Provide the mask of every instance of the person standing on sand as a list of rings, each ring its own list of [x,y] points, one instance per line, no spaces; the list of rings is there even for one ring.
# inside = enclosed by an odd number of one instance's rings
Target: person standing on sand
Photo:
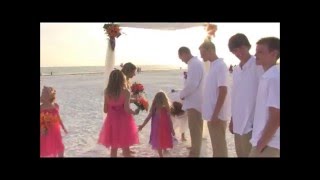
[[[252,137],[250,141],[253,147],[250,153],[249,157],[280,157],[280,71],[275,62],[280,58],[280,39],[275,37],[268,37],[260,39],[257,43],[256,52],[255,56],[257,64],[263,65],[264,73],[260,79],[259,84],[256,101],[255,112],[253,126]]]
[[[179,129],[179,131],[181,134],[181,141],[185,141],[187,140],[185,136],[185,134],[188,128],[188,123],[187,114],[182,108],[183,101],[179,98],[179,91],[172,89],[170,93],[169,94],[170,101],[172,102],[171,115],[172,120],[174,129]]]
[[[59,104],[55,103],[56,97],[56,91],[52,87],[48,87],[44,86],[42,92],[40,99],[41,104],[40,105],[40,157],[64,157],[64,152],[65,148],[63,143],[61,134],[60,127],[63,129],[66,134],[68,133],[64,125],[59,113]]]
[[[216,53],[216,49],[214,44],[209,40],[211,39],[207,39],[200,45],[199,50],[204,62],[209,61],[211,62],[209,70],[207,74],[204,90],[203,102],[202,107],[203,119],[208,121],[207,125],[209,131],[212,147],[213,153],[213,157],[228,157],[228,152],[226,138],[226,132],[227,122],[231,117],[231,109],[229,81],[228,76],[229,78],[228,68],[223,59],[218,57]]]
[[[238,33],[229,38],[229,49],[240,61],[239,65],[234,68],[233,74],[232,98],[231,96],[232,115],[231,120],[229,126],[229,131],[234,134],[234,138],[236,153],[238,157],[248,157],[252,147],[250,141],[252,133],[255,105],[259,81],[260,78],[263,73],[263,69],[261,65],[256,65],[256,58],[249,53],[251,46],[247,37],[244,34]],[[230,64],[230,68],[232,67]]]
[[[120,70],[122,71],[126,78],[127,86],[127,87],[130,91],[131,84],[130,79],[131,79],[136,75],[137,67],[132,63],[130,62],[121,65],[122,69]],[[137,97],[134,97],[130,98],[130,103],[134,103],[135,102]],[[129,149],[129,151],[131,154],[135,153],[135,152]]]
[[[180,93],[180,100],[184,100],[182,108],[185,111],[187,111],[188,121],[191,139],[191,147],[189,157],[199,157],[200,155],[202,141],[203,129],[203,122],[201,110],[202,98],[203,83],[204,75],[204,68],[202,62],[196,57],[191,54],[189,48],[185,47],[180,47],[178,51],[179,58],[188,65],[188,75],[186,81],[185,81],[183,90]]]
[[[142,125],[139,125],[139,131],[141,131],[145,125],[149,122],[150,119],[152,119],[150,137],[149,143],[151,144],[152,148],[158,150],[159,157],[163,157],[163,154],[166,149],[173,148],[175,132],[173,126],[173,125],[170,114],[170,107],[169,100],[166,94],[162,91],[161,91],[156,94],[154,98],[148,115],[144,121]]]
[[[103,145],[107,148],[111,147],[111,157],[117,157],[117,152],[118,148],[122,148],[124,157],[132,157],[130,153],[129,147],[135,144],[139,144],[138,130],[134,120],[133,115],[138,114],[138,109],[135,111],[131,110],[129,105],[130,103],[130,92],[127,88],[125,75],[119,70],[113,70],[110,75],[108,84],[105,92],[104,111],[107,115],[102,128],[99,135],[98,143]]]

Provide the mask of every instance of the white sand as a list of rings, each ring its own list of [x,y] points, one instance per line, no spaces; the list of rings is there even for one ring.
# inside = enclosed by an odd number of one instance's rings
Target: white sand
[[[110,151],[103,146],[97,144],[98,137],[103,121],[103,95],[104,77],[100,74],[94,74],[90,75],[76,75],[54,76],[41,76],[41,89],[43,85],[52,86],[57,89],[57,102],[60,106],[60,115],[69,133],[68,135],[62,134],[65,147],[65,157],[109,157]],[[144,84],[148,99],[151,101],[156,92],[161,89],[168,92],[172,89],[182,89],[183,80],[182,71],[176,70],[170,71],[157,71],[143,72],[135,77],[132,82],[138,81]],[[130,147],[136,152],[135,157],[158,157],[158,153],[150,148],[152,147],[148,144],[151,122],[148,123],[142,132],[139,132],[140,144]],[[180,133],[176,131],[176,136],[179,141],[177,145],[164,157],[187,157],[188,153],[188,148],[190,145],[190,137],[188,131],[186,135],[188,141],[184,142],[180,142]],[[210,138],[208,134],[208,130],[205,121],[204,132],[204,136],[201,157],[212,157],[212,151]],[[236,157],[233,137],[227,129],[227,138],[229,157]],[[137,126],[142,123],[148,114],[144,111],[135,117]],[[120,149],[117,156],[122,157]],[[132,104],[132,108],[135,109],[135,105]]]

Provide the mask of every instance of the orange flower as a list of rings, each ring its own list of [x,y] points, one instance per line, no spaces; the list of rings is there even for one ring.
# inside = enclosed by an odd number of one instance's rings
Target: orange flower
[[[121,32],[121,30],[119,26],[120,25],[114,24],[105,24],[103,28],[105,29],[107,35],[111,38],[116,38],[114,37],[118,38],[121,34],[120,30]]]
[[[141,96],[136,100],[138,101],[133,103],[141,110],[145,110],[148,111],[149,105],[148,101],[145,97]]]
[[[138,93],[143,93],[144,89],[144,86],[142,84],[135,82],[131,87],[131,92],[135,95],[140,94]]]
[[[206,30],[208,34],[208,36],[215,36],[215,32],[217,31],[217,25],[213,24],[209,24],[206,26]]]
[[[140,99],[140,103],[146,111],[148,111],[149,105],[148,101],[146,99],[142,98]]]
[[[41,112],[40,115],[40,131],[41,135],[46,135],[47,132],[51,125],[60,121],[60,119],[59,115],[55,114],[55,115],[51,113],[47,112]]]

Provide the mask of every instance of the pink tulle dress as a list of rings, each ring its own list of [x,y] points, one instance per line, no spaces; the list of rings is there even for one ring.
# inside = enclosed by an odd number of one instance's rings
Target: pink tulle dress
[[[109,99],[107,106],[108,112],[99,136],[98,143],[103,145],[108,148],[126,148],[135,144],[139,144],[138,130],[134,119],[132,114],[128,114],[124,109],[125,97],[122,93],[117,100]]]
[[[40,125],[42,121],[46,121],[47,123],[47,130],[46,134],[41,134],[40,132],[40,157],[54,157],[56,156],[60,153],[64,152],[64,145],[62,139],[60,128],[60,124],[59,107],[57,106],[54,108],[50,109],[46,109],[40,110]]]

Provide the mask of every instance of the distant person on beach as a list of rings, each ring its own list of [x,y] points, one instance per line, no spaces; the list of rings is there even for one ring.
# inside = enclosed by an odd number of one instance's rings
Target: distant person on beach
[[[132,83],[131,85],[130,79],[132,79],[136,74],[137,68],[133,63],[129,62],[122,65],[122,69],[121,70],[124,74],[126,78],[127,86],[128,89],[130,90]],[[137,97],[133,97],[131,94],[130,103],[135,103],[133,102],[137,101]],[[135,153],[134,151],[130,150],[130,153]]]
[[[204,62],[210,61],[211,62],[209,70],[207,74],[204,90],[203,96],[203,100],[202,109],[203,119],[208,121],[207,124],[210,136],[212,147],[213,157],[228,157],[228,152],[226,139],[226,135],[227,121],[229,121],[231,117],[231,109],[229,81],[228,76],[229,78],[228,68],[226,64],[223,59],[218,57],[216,53],[216,48],[214,44],[210,39],[206,39],[200,46],[199,48],[201,56]]]
[[[64,157],[64,145],[62,139],[60,128],[61,126],[66,134],[68,133],[60,117],[59,110],[59,104],[55,103],[56,95],[56,91],[52,87],[48,87],[44,86],[41,93],[40,102],[40,153],[40,157]]]
[[[174,139],[175,133],[172,122],[170,114],[170,107],[169,100],[167,96],[164,92],[161,91],[156,94],[154,98],[148,115],[144,121],[142,125],[139,126],[139,130],[140,132],[143,128],[149,121],[151,118],[151,127],[150,138],[149,142],[154,150],[158,150],[159,157],[163,157],[163,154],[166,149],[173,148]]]
[[[275,62],[280,58],[280,39],[275,37],[268,37],[260,39],[257,43],[256,50],[256,63],[263,66],[264,73],[260,79],[257,93],[255,111],[253,125],[252,137],[250,141],[253,147],[248,157],[280,157],[280,71]]]
[[[238,157],[248,157],[252,147],[250,141],[252,134],[253,123],[256,98],[258,88],[259,80],[263,72],[263,69],[261,65],[256,65],[256,60],[255,56],[251,55],[249,52],[251,45],[247,37],[244,34],[238,33],[230,37],[228,45],[230,52],[236,56],[240,61],[239,65],[234,68],[233,75],[232,98],[231,96],[232,115],[231,120],[229,126],[229,131],[234,135],[234,139],[236,152]],[[230,68],[232,67],[230,64]]]
[[[126,86],[126,78],[124,74],[119,70],[113,70],[110,75],[108,84],[105,90],[105,94],[104,111],[107,115],[102,128],[99,136],[98,143],[103,145],[108,148],[111,147],[111,157],[117,157],[117,152],[118,148],[122,148],[123,152],[123,156],[127,157],[131,157],[129,147],[135,144],[139,144],[138,131],[133,115],[138,114],[138,109],[135,111],[131,110],[129,105],[130,103],[130,92]]]
[[[51,72],[51,77],[53,74],[53,72]]]
[[[189,157],[199,157],[201,148],[203,131],[203,121],[201,112],[202,96],[204,74],[204,70],[203,63],[196,57],[192,55],[189,48],[185,47],[180,47],[178,51],[178,55],[180,59],[188,65],[188,77],[185,82],[183,90],[180,93],[180,100],[184,100],[182,109],[187,112],[189,129],[191,138],[191,147]]]

